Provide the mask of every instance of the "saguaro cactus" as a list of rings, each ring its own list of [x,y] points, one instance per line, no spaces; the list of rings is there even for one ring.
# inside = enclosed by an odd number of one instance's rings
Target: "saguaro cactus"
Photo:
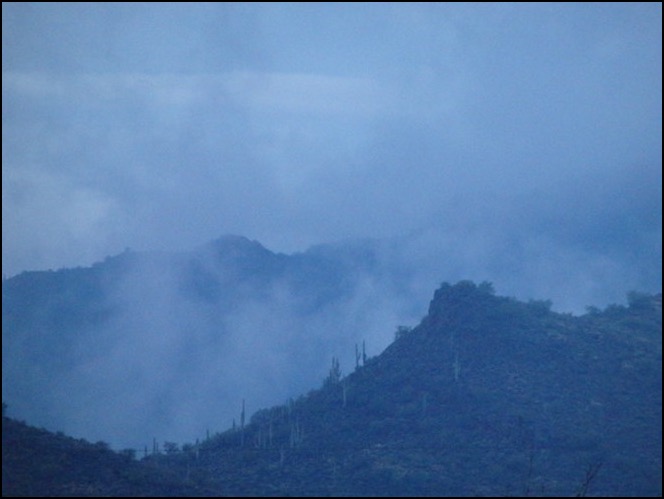
[[[334,357],[332,359],[332,365],[330,369],[328,377],[326,379],[326,384],[332,385],[338,383],[341,379],[341,375],[342,375],[338,358]]]
[[[300,443],[302,439],[302,431],[299,420],[298,416],[295,417],[295,422],[291,424],[290,441],[290,447],[293,448],[297,447]]]
[[[454,382],[458,382],[461,370],[461,365],[459,359],[458,351],[455,351],[453,366]]]
[[[347,392],[348,386],[347,379],[343,379],[345,380],[341,383],[342,385],[342,407],[346,408],[347,402]]]
[[[245,416],[245,399],[242,399],[242,407],[240,421],[241,428],[240,426],[241,436],[241,445],[243,448],[244,444],[244,436]]]

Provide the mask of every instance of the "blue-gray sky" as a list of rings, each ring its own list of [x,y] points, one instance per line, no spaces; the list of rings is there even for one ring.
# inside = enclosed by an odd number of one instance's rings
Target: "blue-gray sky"
[[[3,273],[89,264],[126,248],[185,250],[226,233],[243,234],[277,251],[294,252],[316,243],[359,237],[410,237],[414,260],[431,261],[438,250],[462,254],[470,275],[492,279],[491,265],[519,267],[514,275],[529,282],[569,276],[553,300],[584,287],[590,289],[622,282],[627,289],[661,287],[662,81],[662,8],[660,3],[596,4],[117,4],[2,3],[2,223]],[[548,299],[546,287],[537,289]]]

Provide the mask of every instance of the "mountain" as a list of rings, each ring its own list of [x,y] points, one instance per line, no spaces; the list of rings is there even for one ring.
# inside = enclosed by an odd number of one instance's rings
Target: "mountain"
[[[661,496],[662,429],[662,295],[630,294],[628,307],[614,305],[579,317],[552,312],[548,301],[523,302],[495,295],[491,284],[462,281],[454,285],[444,284],[436,291],[423,320],[414,328],[400,327],[392,344],[380,356],[365,356],[358,347],[355,368],[344,376],[335,358],[321,387],[286,403],[261,410],[245,421],[245,406],[238,406],[234,428],[188,445],[164,444],[166,453],[152,453],[134,465],[164,474],[174,488],[187,486],[194,495],[298,495],[473,496],[477,495],[600,496]],[[6,446],[3,420],[3,496],[5,491],[5,455],[10,463],[22,445]],[[140,489],[147,495],[159,495],[158,489]]]
[[[436,291],[427,316],[412,331],[405,328],[383,354],[367,361],[345,377],[339,377],[334,361],[324,387],[288,404],[257,412],[246,429],[229,431],[187,451],[197,453],[196,463],[210,474],[207,484],[227,495],[444,495],[578,495],[661,496],[662,416],[662,366],[661,295],[631,295],[629,308],[615,306],[580,317],[550,312],[550,302],[523,302],[494,295],[491,285],[463,281],[453,286],[445,284]],[[187,460],[185,452],[173,459]]]
[[[425,312],[403,266],[387,265],[379,259],[380,247],[371,241],[319,246],[291,255],[274,253],[257,242],[238,236],[224,236],[192,251],[176,253],[126,251],[89,267],[23,273],[3,281],[2,311],[3,395],[17,417],[54,431],[109,442],[116,448],[132,447],[140,450],[155,437],[183,442],[230,425],[237,406],[244,397],[252,408],[275,404],[312,387],[323,377],[330,354],[339,356],[345,365],[352,365],[355,344],[364,341],[373,354],[387,346],[397,325],[413,323]]]
[[[554,273],[550,262],[539,265],[517,245],[508,248],[468,247],[446,234],[428,232],[386,240],[353,240],[315,246],[305,251],[288,255],[274,252],[242,236],[224,236],[186,252],[126,251],[88,267],[23,273],[2,281],[3,395],[17,417],[50,430],[110,443],[113,448],[142,448],[154,438],[181,443],[229,427],[243,398],[249,410],[277,404],[315,386],[325,375],[330,356],[336,356],[343,370],[354,367],[355,345],[364,344],[370,356],[381,352],[390,344],[399,325],[415,325],[425,313],[430,291],[441,282],[475,277],[499,282],[505,293],[525,299],[553,296],[561,310],[583,311],[583,304],[603,305],[621,299],[627,289],[659,290],[658,279],[636,280],[628,273],[606,274],[606,266],[591,265],[588,261],[564,258]]]
[[[136,461],[132,452],[114,453],[105,442],[91,443],[81,439],[76,439],[29,426],[24,423],[3,416],[2,431],[3,466],[2,471],[2,496],[29,496],[34,497],[57,496],[64,497],[87,496],[188,496],[200,494],[196,489],[158,469]]]

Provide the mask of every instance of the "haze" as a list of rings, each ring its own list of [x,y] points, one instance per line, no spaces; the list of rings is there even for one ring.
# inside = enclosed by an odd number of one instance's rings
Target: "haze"
[[[628,290],[661,291],[662,225],[662,11],[661,3],[545,4],[48,4],[2,3],[2,264],[5,277],[25,271],[90,265],[125,249],[187,251],[227,233],[242,234],[276,252],[297,253],[315,244],[371,238],[400,250],[399,258],[421,277],[412,283],[423,312],[435,287],[443,280],[466,278],[493,281],[501,294],[553,300],[555,309],[579,312],[586,306],[622,302]],[[400,306],[372,286],[367,298],[326,317],[338,317],[370,301],[379,307],[361,318],[346,317],[348,327],[368,328],[385,343],[399,321],[413,317],[392,311]],[[276,301],[258,313],[244,308],[235,314],[252,316],[233,325],[239,339],[270,323],[272,327],[289,324],[288,305],[274,309]],[[348,337],[348,346],[364,335],[359,330]]]

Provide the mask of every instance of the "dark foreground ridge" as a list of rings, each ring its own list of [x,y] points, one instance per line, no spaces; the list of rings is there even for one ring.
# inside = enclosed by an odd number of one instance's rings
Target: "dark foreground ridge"
[[[131,453],[113,453],[102,444],[90,444],[29,427],[3,417],[3,495],[224,495],[228,496],[279,495],[352,496],[356,495],[467,496],[498,495],[536,496],[662,496],[662,320],[661,295],[629,294],[629,307],[613,306],[578,317],[551,312],[549,302],[521,302],[494,294],[491,284],[462,281],[455,285],[443,284],[435,293],[427,315],[416,328],[399,328],[395,341],[378,357],[366,358],[359,347],[355,371],[344,376],[334,359],[322,387],[283,405],[258,411],[247,421],[240,407],[235,428],[181,448],[171,443],[137,461]]]

